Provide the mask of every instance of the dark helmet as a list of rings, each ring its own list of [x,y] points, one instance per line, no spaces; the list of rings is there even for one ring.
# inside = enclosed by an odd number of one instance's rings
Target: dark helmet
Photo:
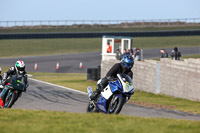
[[[124,55],[126,56],[123,56],[122,62],[124,66],[125,67],[129,69],[131,69],[132,68],[134,64],[134,60],[132,56],[128,55]]]
[[[178,48],[176,47],[174,47],[174,51],[178,51]]]

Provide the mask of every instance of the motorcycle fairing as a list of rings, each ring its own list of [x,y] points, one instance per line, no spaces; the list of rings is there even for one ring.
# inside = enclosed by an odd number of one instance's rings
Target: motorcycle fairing
[[[24,91],[25,85],[23,81],[22,82],[23,78],[21,77],[19,77],[15,75],[13,76],[12,77],[11,82],[9,86],[11,89],[17,89],[21,91]]]
[[[125,86],[123,88],[123,92],[128,93],[132,91],[133,90],[133,86],[132,79],[124,74],[117,74],[117,76],[120,81],[122,86]]]
[[[108,84],[101,93],[102,96],[107,100],[111,97],[113,93],[112,92],[110,85]]]
[[[107,104],[106,106],[107,100],[103,97],[101,95],[97,102],[96,107],[100,112],[102,112],[106,113],[107,111]]]
[[[121,84],[120,84],[118,80],[115,82],[109,82],[109,85],[113,94],[115,92],[118,91],[123,93]]]
[[[113,93],[117,91],[122,92],[119,88],[118,85],[116,87],[116,84],[119,84],[119,81],[118,83],[114,82],[115,83],[109,82],[108,86],[106,87],[105,88],[103,92],[101,92],[101,95],[97,103],[96,108],[101,112],[107,113],[108,110],[107,103],[109,99],[113,94]],[[117,95],[118,97],[122,97],[121,95]]]

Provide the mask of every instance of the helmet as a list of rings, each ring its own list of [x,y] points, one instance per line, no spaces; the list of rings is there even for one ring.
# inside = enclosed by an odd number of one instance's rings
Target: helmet
[[[18,73],[19,74],[23,74],[23,73],[25,70],[25,63],[22,61],[17,61],[15,65],[15,68]]]
[[[122,60],[122,62],[124,66],[125,67],[129,69],[131,69],[132,68],[134,64],[134,60],[132,56],[128,55],[125,55]]]

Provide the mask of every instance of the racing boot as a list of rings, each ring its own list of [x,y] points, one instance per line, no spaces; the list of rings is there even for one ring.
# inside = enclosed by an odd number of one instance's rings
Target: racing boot
[[[101,89],[100,85],[97,85],[96,91],[94,91],[90,97],[90,100],[97,100],[97,98],[101,91]]]

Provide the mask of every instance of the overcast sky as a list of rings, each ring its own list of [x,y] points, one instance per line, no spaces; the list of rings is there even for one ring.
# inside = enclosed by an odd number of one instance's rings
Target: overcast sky
[[[145,19],[165,19],[188,18],[200,18],[200,0],[0,0],[0,21],[25,20],[131,20],[138,19],[136,20]]]

